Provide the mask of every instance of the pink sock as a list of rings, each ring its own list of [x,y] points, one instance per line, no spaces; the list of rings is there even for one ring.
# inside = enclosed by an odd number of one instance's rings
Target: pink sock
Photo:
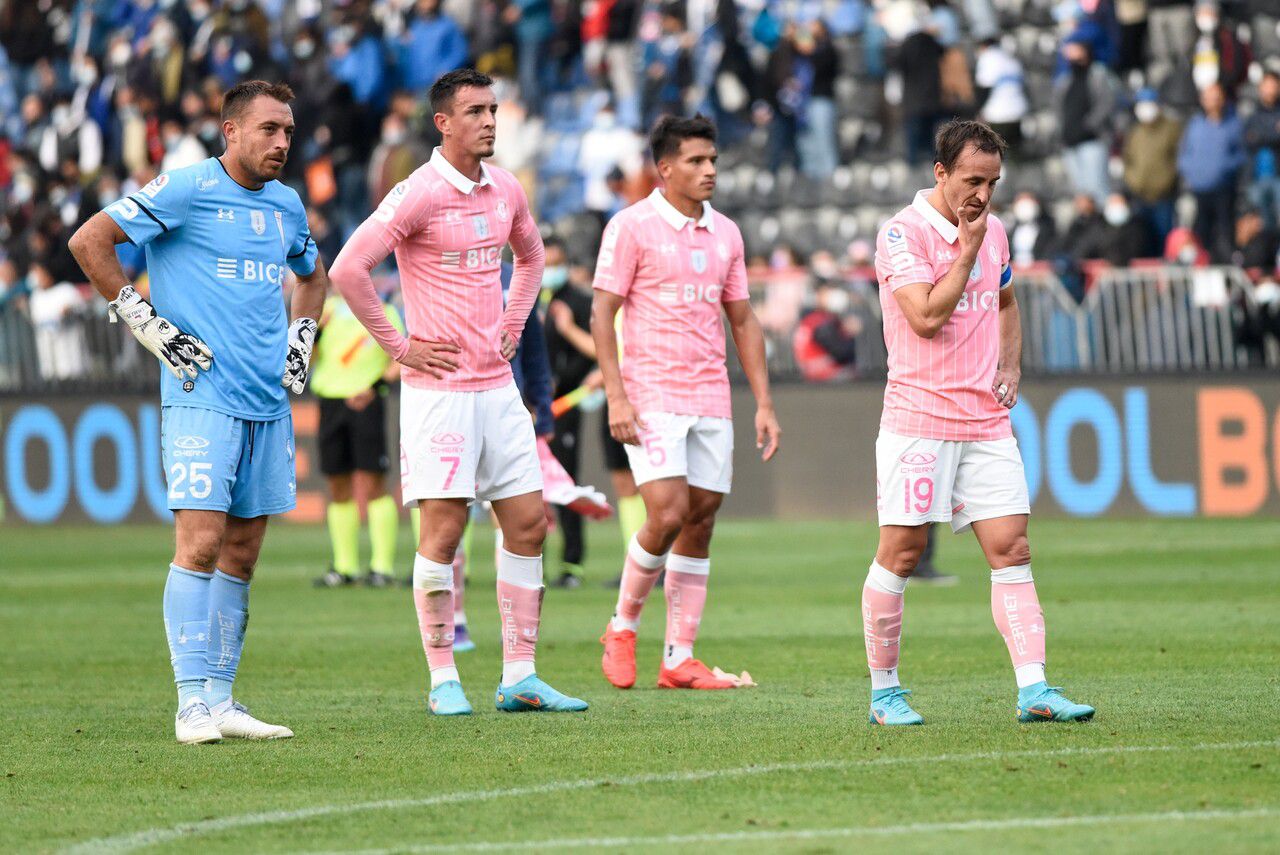
[[[669,558],[664,590],[667,602],[667,618],[666,643],[668,651],[683,648],[691,651],[696,639],[707,596],[707,589],[709,576],[707,572],[688,572],[676,567],[683,567],[685,563],[702,562],[709,571],[709,560],[690,559],[673,553]]]
[[[617,621],[625,622],[632,631],[638,623],[642,609],[666,561],[666,556],[656,556],[649,553],[640,546],[634,537],[628,548],[623,570],[618,600],[615,611]]]
[[[1005,642],[1015,669],[1019,674],[1019,686],[1043,680],[1043,666],[1046,660],[1046,642],[1044,617],[1028,565],[992,570],[992,586],[991,603],[993,619]]]
[[[451,668],[455,666],[453,650],[454,632],[454,607],[452,591],[415,589],[413,593],[423,645],[429,667],[433,671],[443,668]]]
[[[499,580],[497,584],[497,595],[500,611],[501,629],[504,663],[521,661],[534,662],[544,588],[530,588]]]
[[[862,607],[866,648],[869,667],[878,670],[897,669],[899,662],[901,631],[904,608],[903,594],[889,593],[864,586],[862,596]]]

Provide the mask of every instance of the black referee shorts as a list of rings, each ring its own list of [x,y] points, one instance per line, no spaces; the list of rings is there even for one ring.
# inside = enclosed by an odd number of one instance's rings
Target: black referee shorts
[[[348,407],[344,399],[319,398],[320,414],[318,431],[320,470],[326,476],[346,475],[355,470],[385,474],[389,463],[387,452],[384,398],[379,394],[367,407],[359,412]]]

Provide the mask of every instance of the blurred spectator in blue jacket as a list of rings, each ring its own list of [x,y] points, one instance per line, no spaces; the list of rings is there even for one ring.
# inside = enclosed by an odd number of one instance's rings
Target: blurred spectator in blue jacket
[[[1245,163],[1243,128],[1239,119],[1229,107],[1223,86],[1215,82],[1204,88],[1201,94],[1202,112],[1192,118],[1184,131],[1179,150],[1178,168],[1185,186],[1195,195],[1197,207],[1193,230],[1215,263],[1227,263],[1231,255],[1236,202],[1236,189],[1240,169]]]
[[[468,58],[468,45],[465,35],[454,20],[440,11],[440,0],[417,0],[414,15],[406,30],[394,44],[400,87],[420,92],[426,90],[444,73],[462,67]]]
[[[1264,74],[1258,86],[1258,106],[1244,126],[1244,138],[1252,164],[1251,184],[1249,190],[1250,201],[1259,211],[1268,230],[1280,228],[1280,70],[1271,67]]]

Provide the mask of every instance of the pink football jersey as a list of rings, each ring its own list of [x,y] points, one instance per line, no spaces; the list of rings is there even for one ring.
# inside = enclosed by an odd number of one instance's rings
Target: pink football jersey
[[[622,297],[622,375],[627,396],[637,411],[730,418],[732,414],[726,363],[726,347],[722,303],[748,299],[743,242],[736,224],[704,203],[702,216],[696,221],[677,211],[656,189],[650,196],[618,213],[606,227],[598,259],[593,287]]]
[[[334,262],[331,277],[352,310],[387,351],[398,360],[407,352],[410,343],[387,320],[370,279],[370,271],[394,251],[399,272],[409,336],[422,340],[454,342],[462,351],[454,356],[460,367],[440,378],[405,367],[403,381],[418,388],[459,391],[480,391],[500,387],[512,381],[511,365],[500,355],[500,334],[503,329],[518,342],[540,287],[544,261],[543,244],[522,187],[511,173],[482,163],[480,181],[475,183],[458,172],[437,149],[429,161],[396,186],[352,236]],[[500,275],[503,247],[510,242],[516,262],[504,310]]]
[[[987,231],[964,292],[950,319],[931,340],[914,333],[892,292],[914,283],[936,284],[944,277],[959,254],[958,229],[928,202],[929,190],[921,190],[910,205],[886,222],[878,234],[875,258],[888,359],[888,377],[880,428],[900,435],[956,441],[992,440],[1012,436],[1008,411],[996,401],[992,389],[999,353],[999,291],[1011,283],[1008,240],[1000,219],[989,214]]]

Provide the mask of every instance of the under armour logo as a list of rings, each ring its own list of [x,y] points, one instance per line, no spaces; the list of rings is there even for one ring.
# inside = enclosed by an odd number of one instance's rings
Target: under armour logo
[[[218,208],[217,215],[217,219],[220,221],[225,221],[234,222],[234,210],[230,209]]]

